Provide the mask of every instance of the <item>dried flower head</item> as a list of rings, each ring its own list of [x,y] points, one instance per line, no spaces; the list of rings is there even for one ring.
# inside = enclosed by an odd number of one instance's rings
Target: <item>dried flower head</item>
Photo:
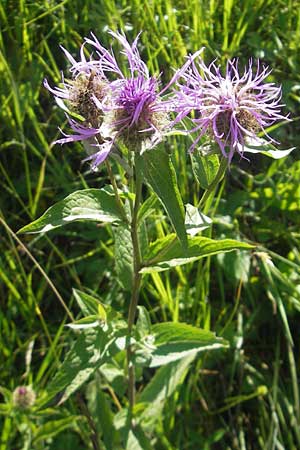
[[[57,102],[60,106],[68,112],[67,115],[70,127],[75,134],[69,135],[63,132],[62,133],[65,137],[54,142],[62,144],[82,140],[88,140],[96,136],[100,133],[100,127],[103,121],[103,110],[99,106],[105,97],[107,92],[107,83],[102,73],[96,70],[92,64],[88,64],[84,52],[84,46],[82,46],[80,53],[80,62],[77,62],[67,50],[61,47],[71,65],[70,71],[71,75],[71,79],[66,79],[62,75],[62,80],[61,87],[51,88],[46,78],[43,85],[54,95]],[[79,116],[77,120],[70,118],[70,115]]]
[[[180,119],[194,110],[197,116],[193,120],[195,126],[192,131],[200,131],[191,148],[193,150],[203,135],[207,134],[216,141],[224,157],[228,158],[229,164],[236,152],[242,156],[247,138],[255,138],[259,132],[263,132],[269,142],[275,142],[264,130],[278,120],[286,119],[280,112],[281,88],[276,86],[272,83],[266,83],[265,79],[269,76],[270,70],[266,67],[261,68],[258,60],[256,72],[252,70],[252,60],[242,75],[238,74],[238,60],[227,61],[225,77],[221,73],[220,68],[213,63],[207,67],[201,59],[196,62],[192,60],[189,68],[183,73],[182,78],[186,83],[179,85],[180,89],[177,94],[179,109],[178,115]]]
[[[34,405],[36,399],[36,395],[31,386],[19,386],[14,390],[13,395],[13,403],[15,407],[22,409],[26,409]]]

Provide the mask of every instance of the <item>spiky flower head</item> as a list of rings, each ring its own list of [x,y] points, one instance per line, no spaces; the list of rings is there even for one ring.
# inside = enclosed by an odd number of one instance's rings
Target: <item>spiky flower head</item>
[[[208,134],[218,145],[224,157],[228,158],[229,164],[235,153],[243,155],[244,147],[248,138],[255,139],[261,131],[266,137],[268,142],[276,142],[267,134],[266,129],[276,121],[286,119],[280,112],[281,88],[269,82],[265,82],[271,71],[266,67],[261,68],[258,60],[256,70],[253,70],[251,59],[241,76],[238,70],[238,60],[228,60],[225,76],[222,75],[220,68],[213,62],[207,67],[201,58],[196,61],[191,61],[190,67],[182,75],[183,83],[179,84],[179,90],[177,94],[179,109],[178,117],[181,119],[193,110],[197,118],[192,119],[195,125],[192,131],[199,132],[192,146],[191,151],[195,148],[203,135]]]
[[[32,406],[34,405],[36,399],[36,395],[34,391],[31,386],[18,386],[13,392],[13,398],[12,396],[14,406],[20,409],[27,409]]]
[[[112,50],[108,51],[102,46],[96,37],[92,34],[92,39],[86,39],[86,43],[93,46],[98,56],[101,69],[109,81],[110,95],[107,96],[105,105],[107,130],[108,128],[112,137],[111,145],[121,142],[127,146],[129,150],[140,151],[147,148],[151,148],[161,140],[169,124],[169,118],[168,114],[174,107],[174,102],[162,95],[167,87],[159,91],[159,80],[155,77],[150,75],[147,66],[141,58],[138,47],[139,34],[131,45],[127,40],[124,34],[110,31],[110,34],[122,48],[121,53],[126,61],[125,71],[121,69]]]
[[[84,119],[80,122],[77,118],[67,116],[74,135],[69,135],[63,133],[65,137],[55,142],[63,144],[81,139],[89,149],[90,154],[85,160],[91,160],[92,168],[96,168],[108,155],[116,143],[121,142],[131,150],[138,151],[153,147],[161,140],[170,122],[168,114],[174,107],[174,102],[166,97],[161,96],[167,87],[159,92],[159,83],[158,79],[150,75],[147,67],[141,58],[137,47],[139,34],[131,45],[123,34],[110,31],[110,35],[122,46],[121,54],[127,59],[127,70],[123,71],[119,65],[112,49],[108,50],[102,46],[95,35],[91,34],[91,38],[86,38],[80,52],[80,60],[76,61],[64,48],[63,50],[71,64],[72,81],[63,81],[63,87],[51,88],[46,80],[44,85],[54,94],[60,104],[60,100],[65,101],[71,112],[78,114]],[[85,49],[88,45],[93,48],[93,53],[88,60],[85,56]]]
[[[70,71],[71,77],[66,79],[62,74],[62,79],[61,86],[52,88],[46,79],[44,81],[44,86],[54,95],[57,102],[67,113],[69,124],[74,134],[69,135],[63,132],[62,133],[65,137],[54,142],[62,144],[70,142],[89,140],[100,134],[100,127],[103,121],[103,111],[99,106],[107,94],[107,82],[101,72],[91,64],[86,64],[87,62],[84,52],[84,46],[81,47],[80,56],[80,60],[78,63],[69,52],[61,46],[64,53],[71,65]]]

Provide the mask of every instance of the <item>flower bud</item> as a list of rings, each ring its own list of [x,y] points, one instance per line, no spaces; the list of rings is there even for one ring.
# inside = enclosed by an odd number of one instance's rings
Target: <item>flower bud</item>
[[[14,390],[13,395],[13,402],[14,406],[20,409],[27,409],[34,405],[36,399],[36,395],[34,391],[31,387],[32,386],[19,386]]]

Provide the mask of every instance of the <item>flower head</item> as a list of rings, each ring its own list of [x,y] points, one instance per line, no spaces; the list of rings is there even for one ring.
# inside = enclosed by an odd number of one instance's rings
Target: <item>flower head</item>
[[[91,38],[86,38],[80,52],[80,60],[76,61],[64,48],[63,50],[71,65],[70,71],[73,79],[66,81],[63,78],[62,87],[51,88],[46,80],[44,84],[48,90],[54,94],[59,104],[64,101],[73,116],[68,118],[73,134],[69,135],[63,132],[65,137],[55,142],[63,144],[74,141],[82,140],[88,149],[89,155],[85,160],[91,160],[93,169],[108,156],[114,145],[120,141],[131,150],[140,151],[146,148],[151,148],[161,140],[166,129],[170,123],[168,114],[174,107],[174,101],[162,96],[163,91],[159,92],[159,83],[158,79],[150,75],[147,67],[141,58],[137,47],[139,34],[131,45],[123,34],[110,31],[110,35],[123,47],[121,52],[127,61],[127,71],[120,68],[112,49],[106,50],[92,33]],[[94,55],[87,59],[85,55],[86,46],[92,47]],[[74,118],[74,113],[82,118],[81,122]]]
[[[111,32],[110,33],[122,47],[121,53],[127,59],[127,72],[120,68],[112,50],[108,52],[99,42],[93,34],[91,39],[86,39],[86,43],[94,47],[98,56],[102,73],[110,82],[109,86],[110,92],[105,105],[105,110],[107,114],[107,124],[113,137],[112,144],[121,140],[129,149],[139,151],[143,148],[150,148],[162,139],[163,133],[168,126],[169,122],[168,112],[175,106],[172,101],[163,97],[159,91],[159,83],[158,79],[150,75],[147,66],[141,58],[137,47],[139,34],[130,46],[124,34]]]
[[[101,72],[89,62],[87,63],[82,46],[80,54],[82,59],[78,63],[67,50],[61,47],[67,58],[72,65],[70,69],[71,75],[71,79],[65,79],[62,75],[62,87],[51,87],[46,79],[44,81],[44,86],[54,95],[57,102],[62,108],[68,111],[67,117],[71,128],[76,134],[69,135],[62,132],[65,137],[54,142],[62,144],[80,140],[86,140],[99,134],[99,129],[103,120],[103,111],[100,106],[107,93],[107,83]],[[69,115],[80,116],[77,120],[71,119]]]
[[[242,155],[247,138],[255,138],[259,132],[263,132],[270,142],[275,142],[264,130],[276,121],[286,118],[280,113],[281,88],[269,83],[263,82],[271,72],[266,66],[261,69],[258,60],[256,71],[252,71],[252,60],[241,75],[238,73],[238,60],[227,61],[225,77],[221,73],[220,68],[213,63],[207,67],[201,59],[198,63],[192,60],[190,66],[182,76],[185,83],[180,85],[180,90],[177,95],[180,112],[179,118],[186,116],[194,109],[196,117],[193,121],[195,125],[192,131],[200,131],[191,148],[193,150],[203,135],[208,134],[216,141],[224,157],[228,158],[229,164],[236,152]]]
[[[13,405],[20,409],[26,409],[34,405],[36,399],[36,395],[32,388],[29,386],[19,386],[14,390],[13,395]]]

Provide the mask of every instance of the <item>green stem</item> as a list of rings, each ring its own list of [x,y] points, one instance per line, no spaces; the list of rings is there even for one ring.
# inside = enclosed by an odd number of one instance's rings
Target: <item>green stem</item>
[[[132,292],[128,315],[128,329],[129,339],[131,339],[133,325],[135,319],[139,295],[141,280],[141,274],[139,273],[141,266],[141,258],[138,234],[138,213],[141,200],[142,180],[139,161],[140,161],[140,157],[137,153],[135,156],[135,200],[132,212],[131,229],[131,236],[133,248],[133,281]],[[131,414],[135,401],[135,370],[133,360],[133,353],[134,353],[129,340],[129,345],[127,349],[128,377],[128,394]]]
[[[217,186],[222,179],[225,173],[228,166],[228,162],[226,158],[222,157],[218,171],[214,179],[207,189],[204,193],[198,205],[198,207],[203,206],[208,199],[215,190]]]

